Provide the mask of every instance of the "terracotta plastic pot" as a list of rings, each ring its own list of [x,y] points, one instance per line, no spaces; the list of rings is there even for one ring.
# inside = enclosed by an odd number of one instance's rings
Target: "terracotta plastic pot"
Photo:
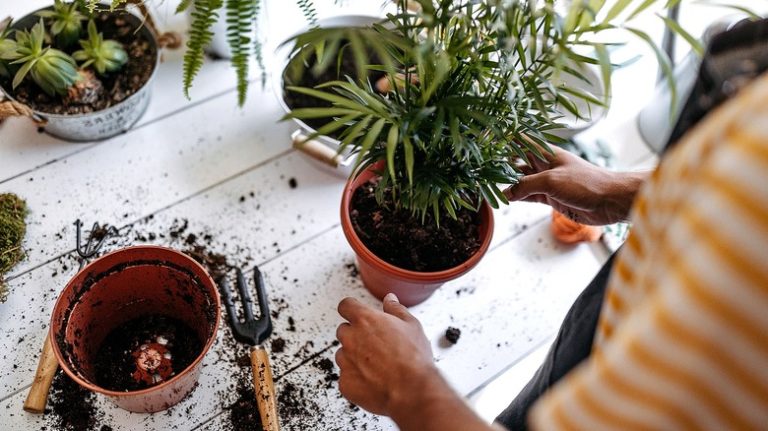
[[[487,203],[483,203],[480,212],[481,223],[479,229],[481,244],[477,252],[464,262],[457,266],[445,270],[433,272],[421,272],[403,269],[386,262],[377,256],[364,245],[354,230],[350,217],[350,207],[352,197],[356,189],[378,175],[375,168],[371,167],[352,180],[348,181],[343,192],[341,207],[341,223],[344,234],[357,256],[358,269],[362,280],[367,290],[380,299],[391,292],[397,295],[401,303],[407,306],[413,306],[426,300],[445,282],[458,278],[476,266],[487,251],[492,238],[494,223],[492,209]]]
[[[60,366],[77,383],[94,392],[106,395],[120,407],[133,412],[153,412],[169,408],[180,401],[193,390],[198,379],[203,357],[213,344],[218,327],[220,304],[216,285],[203,267],[189,257],[175,250],[157,246],[139,246],[117,250],[90,263],[66,285],[54,308],[50,330],[53,349]],[[170,379],[147,389],[123,392],[104,389],[95,383],[94,357],[105,338],[113,329],[130,320],[153,314],[172,317],[183,322],[196,332],[203,345],[203,349],[190,365]]]

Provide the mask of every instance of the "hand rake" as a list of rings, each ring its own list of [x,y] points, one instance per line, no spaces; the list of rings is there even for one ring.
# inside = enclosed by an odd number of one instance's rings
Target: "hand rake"
[[[253,301],[246,281],[241,270],[237,268],[237,286],[243,306],[243,322],[239,318],[228,281],[222,277],[219,286],[228,317],[228,321],[236,341],[249,345],[255,393],[263,430],[268,431],[279,431],[279,426],[273,378],[268,353],[262,343],[268,338],[272,331],[272,327],[263,277],[257,266],[254,270],[254,274],[260,317],[256,319],[253,312]]]

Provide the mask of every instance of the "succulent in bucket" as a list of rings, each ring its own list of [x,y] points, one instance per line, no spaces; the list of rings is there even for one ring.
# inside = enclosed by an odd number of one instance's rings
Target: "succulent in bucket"
[[[67,54],[50,46],[44,47],[45,37],[45,30],[42,18],[30,31],[26,30],[15,32],[16,41],[12,43],[14,47],[9,46],[0,53],[0,58],[10,61],[10,64],[20,66],[13,79],[11,86],[15,89],[28,75],[45,92],[50,95],[62,95],[66,93],[68,88],[78,80],[77,68],[74,60]]]
[[[60,47],[65,48],[70,46],[77,42],[80,37],[82,27],[81,23],[87,18],[78,9],[77,2],[65,3],[60,0],[55,0],[52,10],[37,11],[36,15],[44,18],[49,22],[51,35],[55,38]]]
[[[16,47],[16,42],[9,38],[10,32],[9,28],[0,29],[0,77],[7,77],[11,75],[11,70],[9,65],[7,61],[3,59],[4,53],[8,52],[15,51]]]
[[[128,57],[122,45],[118,42],[114,40],[104,40],[103,35],[99,33],[93,20],[88,22],[88,39],[79,41],[82,49],[73,53],[73,58],[79,62],[83,62],[80,67],[85,68],[91,66],[101,75],[119,70],[127,61]]]

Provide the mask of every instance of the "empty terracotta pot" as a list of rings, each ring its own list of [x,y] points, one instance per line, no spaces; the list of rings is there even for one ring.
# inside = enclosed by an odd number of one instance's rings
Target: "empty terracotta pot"
[[[446,282],[458,278],[476,266],[487,251],[492,238],[494,223],[492,208],[484,202],[480,210],[481,223],[479,227],[479,231],[481,244],[477,252],[464,262],[452,268],[434,272],[421,272],[403,269],[386,262],[369,250],[360,239],[353,228],[350,216],[350,203],[355,190],[373,178],[377,177],[376,171],[381,165],[371,167],[355,178],[347,182],[343,193],[341,207],[341,223],[344,234],[357,256],[358,267],[361,278],[367,290],[379,299],[383,299],[386,294],[391,292],[397,295],[401,303],[407,306],[413,306],[426,300],[441,286]]]
[[[198,379],[202,359],[213,344],[218,327],[220,304],[215,283],[202,266],[186,255],[174,250],[157,246],[138,246],[123,249],[107,254],[89,264],[69,282],[55,304],[50,330],[53,349],[61,368],[76,382],[89,390],[106,395],[120,407],[133,412],[153,412],[169,408],[180,401],[193,390]],[[185,324],[197,335],[203,348],[190,365],[168,379],[148,388],[134,391],[118,391],[105,389],[96,383],[95,358],[101,345],[110,332],[124,323],[152,315],[168,316]]]

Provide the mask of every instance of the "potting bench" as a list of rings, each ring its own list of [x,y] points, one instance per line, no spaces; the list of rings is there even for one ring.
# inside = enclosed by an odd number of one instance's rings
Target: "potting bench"
[[[33,376],[55,298],[75,272],[74,221],[109,223],[120,228],[121,236],[107,245],[108,249],[147,242],[184,249],[190,234],[209,251],[223,254],[242,268],[260,267],[265,274],[274,317],[274,337],[285,340],[284,351],[271,353],[278,394],[292,386],[300,407],[281,417],[284,429],[393,429],[392,422],[351,407],[339,394],[332,372],[324,369],[320,360],[333,358],[335,330],[340,320],[335,310],[340,299],[349,295],[373,306],[381,305],[364,290],[354,268],[354,256],[339,227],[338,206],[344,178],[315,167],[290,146],[291,122],[278,122],[282,115],[269,73],[263,88],[255,68],[246,106],[237,109],[234,76],[227,61],[207,61],[194,85],[190,102],[181,93],[181,52],[167,51],[159,68],[148,112],[129,132],[105,141],[79,144],[65,142],[39,132],[29,120],[13,119],[0,126],[0,192],[14,192],[26,199],[30,208],[28,233],[24,244],[28,257],[9,274],[10,297],[0,305],[0,427],[4,430],[29,430],[51,425],[50,418],[24,413],[22,405]],[[481,394],[484,386],[530,353],[547,345],[565,312],[608,255],[603,244],[564,246],[554,242],[549,231],[550,208],[536,204],[516,203],[497,211],[492,249],[478,267],[468,275],[444,286],[431,299],[413,308],[432,342],[436,362],[456,390],[467,396]],[[179,405],[158,414],[133,414],[115,407],[108,399],[98,398],[99,423],[117,430],[228,429],[229,415],[226,407],[237,399],[237,380],[250,379],[247,367],[239,364],[228,330],[222,325],[218,341],[206,358],[198,388]],[[606,120],[583,136],[583,142],[606,141],[614,154],[615,168],[653,167],[655,158],[639,139],[634,122],[636,112],[650,96],[654,83],[654,61],[648,56],[615,75],[615,106]],[[263,21],[267,70],[274,74],[279,61],[272,54],[278,42],[305,24],[293,2],[268,3]],[[378,1],[357,1],[338,6],[331,0],[316,1],[320,15],[382,13]],[[154,5],[158,24],[167,29],[185,29],[185,18],[172,15],[175,4],[165,1]],[[20,15],[50,2],[43,0],[3,3],[0,15]],[[442,335],[450,325],[463,331],[457,345],[447,345]],[[184,231],[176,237],[169,234],[175,229]]]

